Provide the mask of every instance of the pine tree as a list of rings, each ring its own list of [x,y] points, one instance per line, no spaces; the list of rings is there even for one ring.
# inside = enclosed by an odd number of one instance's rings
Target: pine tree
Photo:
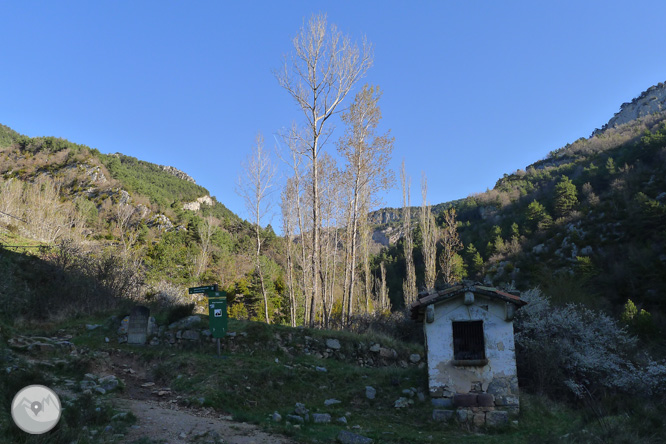
[[[575,208],[578,203],[576,187],[567,176],[563,175],[555,187],[555,210],[557,215],[561,217],[565,217]]]

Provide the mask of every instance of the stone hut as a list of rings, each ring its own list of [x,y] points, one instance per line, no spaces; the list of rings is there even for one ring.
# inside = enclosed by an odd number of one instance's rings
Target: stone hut
[[[424,323],[430,395],[435,409],[432,416],[436,419],[445,420],[453,418],[461,422],[477,425],[495,425],[508,422],[509,414],[518,412],[519,402],[513,326],[513,320],[516,310],[526,304],[515,292],[506,292],[477,283],[464,283],[441,290],[422,293],[411,307],[412,318]]]

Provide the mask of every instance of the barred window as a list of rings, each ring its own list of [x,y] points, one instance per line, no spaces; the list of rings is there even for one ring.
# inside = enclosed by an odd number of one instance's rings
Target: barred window
[[[483,321],[456,321],[452,322],[453,331],[454,361],[474,361],[485,360],[485,350],[483,326]]]

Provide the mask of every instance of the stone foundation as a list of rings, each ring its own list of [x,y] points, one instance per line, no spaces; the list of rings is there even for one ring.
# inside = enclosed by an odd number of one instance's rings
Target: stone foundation
[[[487,386],[484,392],[482,383],[472,382],[469,393],[455,393],[445,386],[436,387],[430,394],[432,403],[435,408],[433,412],[433,420],[443,422],[451,420],[474,427],[487,426],[499,426],[508,424],[510,415],[516,415],[519,411],[519,403],[518,384],[516,375],[508,377],[495,377]]]

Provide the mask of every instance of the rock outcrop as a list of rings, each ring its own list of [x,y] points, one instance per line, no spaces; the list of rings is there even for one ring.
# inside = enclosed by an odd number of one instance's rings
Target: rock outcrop
[[[606,125],[601,128],[594,131],[591,136],[596,135],[610,128],[614,128],[618,126],[640,118],[651,114],[666,111],[666,84],[661,83],[652,86],[630,102],[626,102],[621,105],[620,111],[613,116]]]
[[[214,203],[210,196],[206,195],[197,199],[197,200],[193,202],[183,203],[183,210],[199,211],[202,204],[212,206]]]
[[[174,167],[170,166],[168,166],[160,165],[159,167],[164,171],[181,179],[184,180],[194,183],[196,183],[194,179],[190,176],[184,172]]]

